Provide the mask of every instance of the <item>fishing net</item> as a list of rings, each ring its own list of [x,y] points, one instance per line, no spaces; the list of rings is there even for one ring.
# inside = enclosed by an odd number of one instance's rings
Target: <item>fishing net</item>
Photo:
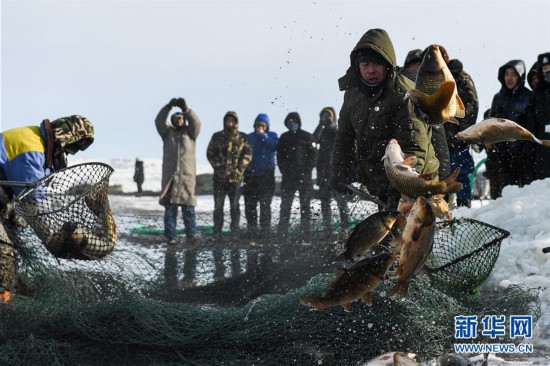
[[[114,172],[110,166],[100,163],[86,163],[63,169],[40,180],[35,187],[26,191],[16,199],[14,207],[17,214],[23,217],[43,243],[54,256],[61,258],[92,259],[102,258],[113,250],[117,240],[117,229],[110,209],[107,194],[109,177]]]
[[[353,225],[377,210],[375,205],[355,199],[348,202],[350,226],[341,225],[337,206],[333,206],[332,227],[328,229],[316,201],[312,200],[312,226],[304,232],[299,219],[299,207],[293,206],[290,231],[282,237],[275,228],[251,234],[245,230],[223,236],[221,240],[213,240],[210,235],[212,212],[197,213],[197,222],[202,231],[201,240],[168,245],[162,233],[163,220],[161,215],[114,214],[118,232],[116,249],[100,260],[88,261],[54,258],[31,228],[20,229],[17,236],[18,276],[15,294],[10,302],[0,304],[0,364],[99,365],[106,364],[129,365],[283,365],[296,364],[353,365],[392,350],[416,353],[422,361],[450,350],[454,341],[453,316],[492,314],[527,314],[538,320],[540,313],[537,291],[521,287],[483,291],[478,296],[450,294],[432,286],[433,278],[421,275],[412,281],[407,299],[390,298],[386,295],[395,283],[394,275],[375,290],[372,308],[356,301],[347,313],[340,306],[317,312],[299,304],[300,296],[322,294],[333,277],[332,259],[343,249],[343,244]],[[441,231],[440,235],[464,235],[457,225],[455,231]]]
[[[508,231],[476,220],[464,218],[459,220],[455,220],[450,223],[439,223],[434,242],[432,253],[425,267],[434,285],[443,290],[460,293],[467,292],[475,293],[489,276],[499,255],[502,240],[511,235]]]

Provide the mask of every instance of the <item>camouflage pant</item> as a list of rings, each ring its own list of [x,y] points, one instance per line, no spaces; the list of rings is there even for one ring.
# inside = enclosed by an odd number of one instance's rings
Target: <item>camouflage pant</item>
[[[12,284],[13,279],[15,274],[15,257],[12,240],[10,238],[3,224],[0,219],[0,293],[10,289]]]

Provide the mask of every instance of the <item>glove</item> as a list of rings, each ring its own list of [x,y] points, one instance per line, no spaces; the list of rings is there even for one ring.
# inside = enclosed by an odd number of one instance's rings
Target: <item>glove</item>
[[[184,98],[178,98],[176,103],[176,107],[177,106],[181,108],[183,112],[186,112],[188,109],[188,107]]]
[[[457,208],[457,197],[456,193],[449,193],[447,198],[447,202],[449,209],[449,210],[453,210]]]
[[[28,225],[27,224],[23,217],[20,216],[15,213],[13,201],[9,201],[3,209],[1,213],[2,218],[5,223],[13,228],[21,227],[25,227]]]

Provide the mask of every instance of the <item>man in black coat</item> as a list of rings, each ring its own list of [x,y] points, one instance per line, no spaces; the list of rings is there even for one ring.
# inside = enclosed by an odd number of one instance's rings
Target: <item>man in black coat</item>
[[[491,198],[495,199],[501,196],[503,188],[509,185],[523,185],[526,175],[532,175],[521,169],[529,160],[533,161],[533,156],[526,156],[522,152],[526,144],[532,143],[519,140],[514,142],[503,142],[486,146],[488,155],[487,166],[491,189]],[[498,79],[502,86],[500,91],[494,96],[491,108],[490,117],[503,118],[522,124],[523,114],[527,107],[532,92],[525,87],[526,68],[523,60],[511,60],[499,68]]]
[[[285,235],[288,231],[292,202],[296,191],[299,191],[301,224],[304,231],[309,231],[311,215],[310,200],[310,196],[312,188],[312,170],[316,163],[317,153],[312,134],[301,129],[301,120],[300,115],[296,112],[290,112],[284,120],[285,125],[289,130],[281,135],[277,149],[277,164],[282,175],[281,190],[281,201],[279,227],[279,232]]]
[[[541,81],[537,87],[526,111],[526,123],[525,127],[535,134],[538,139],[550,139],[550,52],[546,52],[538,56],[538,62],[539,68],[538,73],[541,77]],[[550,177],[550,148],[543,146],[535,145],[535,179],[544,179]]]
[[[345,198],[339,193],[333,190],[330,185],[330,181],[334,148],[334,143],[336,138],[337,128],[336,113],[333,107],[326,107],[321,110],[319,123],[313,134],[314,139],[318,146],[317,178],[317,184],[319,187],[319,198],[321,202],[321,211],[324,224],[326,229],[331,229],[332,224],[331,213],[331,198],[335,198],[338,206],[342,227],[347,227],[349,224],[349,217],[347,205]]]

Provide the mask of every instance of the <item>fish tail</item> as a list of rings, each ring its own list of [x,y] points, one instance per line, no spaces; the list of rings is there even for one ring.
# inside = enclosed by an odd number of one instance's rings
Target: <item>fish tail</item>
[[[550,147],[550,140],[540,140],[541,144],[544,146]]]
[[[322,298],[313,296],[304,296],[300,298],[300,303],[303,305],[312,307],[318,310],[323,310],[328,308],[329,306],[324,302]]]
[[[450,175],[443,180],[443,182],[445,187],[443,191],[444,194],[452,193],[456,193],[457,192],[463,188],[463,184],[459,182],[455,182],[459,174],[460,170],[460,168],[456,168]]]
[[[405,298],[407,296],[408,292],[408,284],[406,281],[402,281],[400,280],[388,294],[391,298],[399,292],[401,296],[401,298]]]

